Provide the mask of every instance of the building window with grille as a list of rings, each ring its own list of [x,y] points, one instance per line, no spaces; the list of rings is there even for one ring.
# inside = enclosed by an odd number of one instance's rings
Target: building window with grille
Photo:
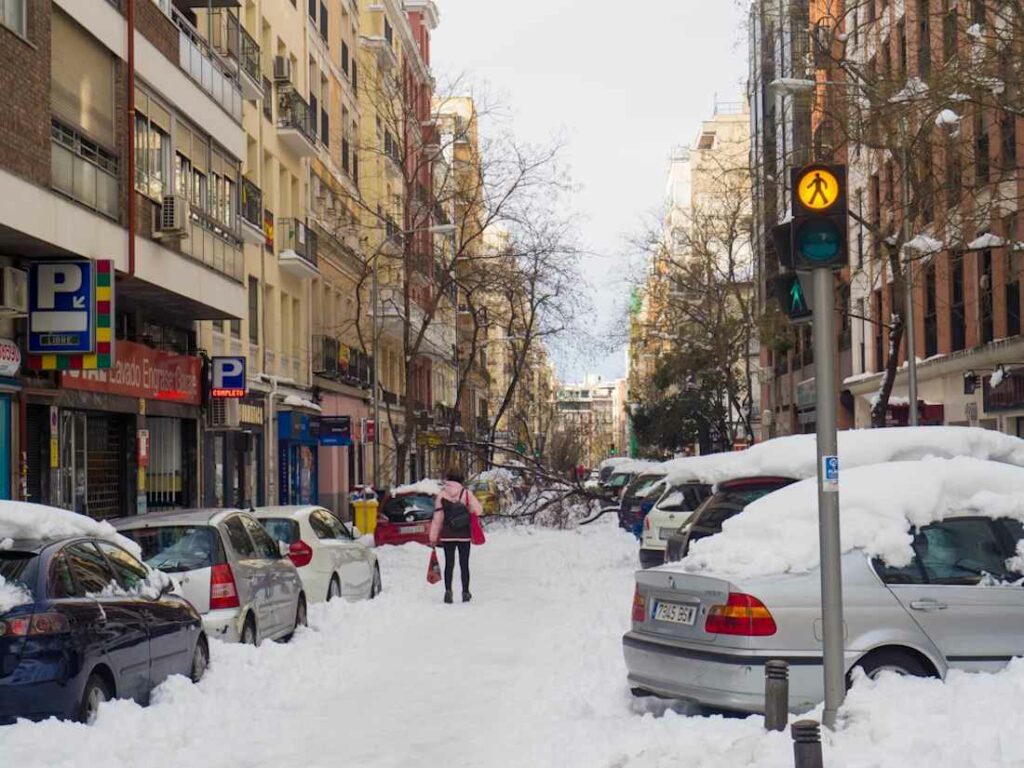
[[[965,284],[965,261],[962,254],[957,254],[951,261],[951,351],[959,351],[964,349],[966,344]]]

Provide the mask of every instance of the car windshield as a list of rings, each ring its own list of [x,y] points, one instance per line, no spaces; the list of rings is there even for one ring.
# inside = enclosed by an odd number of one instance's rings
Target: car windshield
[[[32,553],[12,552],[11,551],[0,552],[0,576],[6,582],[15,584],[29,592],[35,592],[30,587],[36,580],[33,574],[34,569],[38,560],[38,556]]]
[[[197,526],[180,525],[125,530],[121,532],[138,543],[142,550],[142,558],[148,566],[168,573],[181,572],[210,567],[221,560],[219,541],[216,533],[211,527],[203,525]]]
[[[608,485],[613,488],[622,488],[628,484],[632,478],[632,475],[628,473],[619,473],[613,475],[610,479]]]
[[[300,533],[297,521],[286,518],[260,518],[260,521],[273,539],[290,545],[300,539]]]
[[[410,522],[414,520],[422,520],[431,518],[434,513],[434,498],[428,495],[410,494],[390,498],[384,506],[384,515],[393,522]]]

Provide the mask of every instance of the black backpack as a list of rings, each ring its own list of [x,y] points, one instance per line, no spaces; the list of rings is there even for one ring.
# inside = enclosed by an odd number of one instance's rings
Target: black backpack
[[[442,506],[444,515],[443,526],[443,533],[454,536],[468,536],[470,532],[470,512],[468,507],[461,499],[453,502],[447,499],[442,499]]]

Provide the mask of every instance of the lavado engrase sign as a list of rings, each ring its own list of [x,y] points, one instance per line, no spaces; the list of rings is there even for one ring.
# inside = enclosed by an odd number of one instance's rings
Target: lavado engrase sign
[[[119,341],[116,361],[112,369],[96,371],[66,371],[61,374],[61,386],[66,388],[99,392],[130,397],[197,405],[201,404],[201,364],[197,357],[157,350],[133,342]]]

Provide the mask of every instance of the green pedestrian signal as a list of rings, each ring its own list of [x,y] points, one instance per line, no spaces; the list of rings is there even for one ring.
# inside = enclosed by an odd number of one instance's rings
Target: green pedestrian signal
[[[800,279],[800,275],[792,271],[778,274],[773,280],[772,293],[782,309],[792,323],[810,322],[813,316],[813,311],[805,288]]]

